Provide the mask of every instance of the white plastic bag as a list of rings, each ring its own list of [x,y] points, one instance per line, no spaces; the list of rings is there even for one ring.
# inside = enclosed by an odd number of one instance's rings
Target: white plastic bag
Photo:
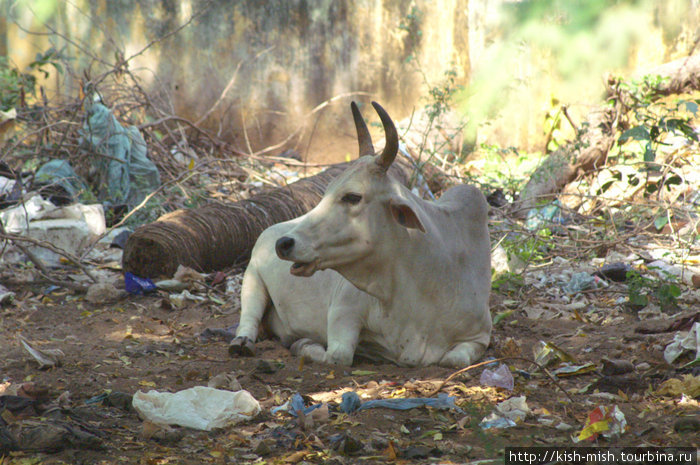
[[[143,419],[157,424],[172,425],[178,425],[208,431],[253,418],[261,411],[258,401],[248,392],[244,390],[233,392],[201,386],[198,386],[175,393],[160,392],[152,390],[147,393],[139,391],[133,396],[132,405]]]

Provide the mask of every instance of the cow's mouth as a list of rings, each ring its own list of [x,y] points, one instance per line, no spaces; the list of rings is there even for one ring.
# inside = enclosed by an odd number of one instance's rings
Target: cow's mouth
[[[290,272],[292,275],[299,276],[308,277],[314,274],[316,270],[315,262],[294,262],[290,268]]]

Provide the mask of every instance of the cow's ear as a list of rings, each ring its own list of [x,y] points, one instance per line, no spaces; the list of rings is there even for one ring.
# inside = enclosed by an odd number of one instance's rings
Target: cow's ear
[[[423,225],[413,209],[409,205],[392,200],[389,205],[393,219],[398,223],[403,226],[410,229],[417,229],[425,233],[425,229]]]

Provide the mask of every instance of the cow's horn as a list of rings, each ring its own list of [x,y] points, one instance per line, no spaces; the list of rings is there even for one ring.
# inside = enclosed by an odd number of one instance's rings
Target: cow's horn
[[[351,104],[352,113],[357,133],[359,146],[359,156],[370,155],[374,155],[375,151],[372,142],[370,133],[356,103],[353,101]]]
[[[395,126],[389,115],[387,113],[377,102],[371,102],[377,112],[382,122],[385,134],[385,147],[381,155],[377,158],[376,163],[385,170],[388,170],[397,155],[399,145],[398,134]]]

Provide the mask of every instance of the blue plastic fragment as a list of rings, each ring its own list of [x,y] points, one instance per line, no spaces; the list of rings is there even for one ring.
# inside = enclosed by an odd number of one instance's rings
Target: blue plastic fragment
[[[304,407],[304,401],[302,397],[299,393],[294,393],[289,401],[282,405],[274,408],[271,411],[272,414],[276,414],[276,413],[281,411],[286,412],[295,417],[298,416],[298,411],[302,411],[306,415],[316,409],[321,407],[322,403],[312,405],[308,407]]]
[[[155,292],[157,289],[156,285],[148,278],[142,278],[135,275],[130,272],[126,272],[124,276],[125,284],[125,288],[130,294],[139,295],[144,295],[150,293]]]
[[[342,400],[340,406],[341,411],[348,414],[358,410],[361,406],[362,402],[358,394],[354,392],[346,392],[342,394]]]
[[[404,398],[371,400],[363,403],[357,393],[353,392],[347,392],[342,394],[342,400],[340,406],[341,411],[348,414],[360,410],[364,410],[372,408],[387,408],[397,410],[406,410],[426,406],[438,409],[452,409],[460,413],[465,413],[455,404],[456,398],[443,393],[439,394],[437,398]],[[304,407],[304,402],[301,394],[295,393],[286,403],[271,410],[272,415],[282,411],[296,417],[298,411],[302,411],[306,415],[323,405],[322,403],[315,404],[308,407]]]
[[[363,410],[382,407],[397,410],[406,410],[426,406],[432,407],[438,409],[453,409],[460,413],[464,412],[455,403],[456,398],[443,393],[439,394],[437,398],[407,398],[385,399],[372,400],[362,403],[358,395],[353,392],[348,392],[343,394],[340,409],[346,413],[351,413],[358,410]]]

